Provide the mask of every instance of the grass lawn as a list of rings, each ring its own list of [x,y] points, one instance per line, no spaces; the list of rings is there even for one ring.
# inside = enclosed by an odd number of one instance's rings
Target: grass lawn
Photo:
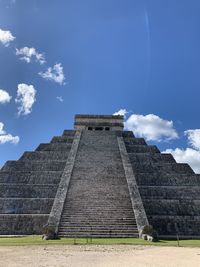
[[[82,238],[63,238],[56,240],[50,240],[46,241],[42,240],[41,236],[26,236],[24,237],[0,237],[0,246],[10,246],[14,245],[18,246],[23,245],[55,245],[53,244],[60,245],[84,245],[88,244],[101,245],[115,245],[120,244],[135,245],[143,245],[164,246],[178,246],[178,244],[176,240],[160,240],[157,242],[148,242],[141,239],[135,238],[94,238],[90,239]],[[200,247],[200,240],[180,240],[179,242],[179,246],[184,247]]]

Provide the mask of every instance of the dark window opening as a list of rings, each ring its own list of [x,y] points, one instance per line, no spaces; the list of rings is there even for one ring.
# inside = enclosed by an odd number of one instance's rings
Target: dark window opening
[[[98,131],[102,131],[103,129],[103,127],[95,127],[95,130]]]
[[[111,129],[109,127],[105,127],[105,130],[108,131]]]
[[[92,127],[88,127],[88,131],[89,129],[90,131],[94,129]]]

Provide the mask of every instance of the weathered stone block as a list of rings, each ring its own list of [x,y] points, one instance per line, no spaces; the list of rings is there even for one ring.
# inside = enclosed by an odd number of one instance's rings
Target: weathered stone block
[[[12,183],[17,184],[15,183],[24,184],[57,184],[59,183],[62,172],[63,171],[0,171],[0,183]]]

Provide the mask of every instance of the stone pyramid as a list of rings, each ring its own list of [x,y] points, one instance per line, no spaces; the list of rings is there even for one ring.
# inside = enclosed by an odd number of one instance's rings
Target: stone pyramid
[[[62,136],[53,137],[50,143],[40,144],[34,152],[25,152],[18,161],[7,161],[0,171],[0,220],[1,224],[0,235],[18,235],[41,234],[47,229],[58,236],[73,237],[137,237],[139,233],[145,226],[152,225],[160,237],[173,237],[177,235],[185,237],[199,237],[200,227],[200,175],[195,174],[188,164],[178,164],[170,154],[161,154],[156,146],[147,145],[143,138],[135,138],[133,133],[129,131],[123,131],[123,117],[106,115],[75,115],[75,130],[65,130]]]

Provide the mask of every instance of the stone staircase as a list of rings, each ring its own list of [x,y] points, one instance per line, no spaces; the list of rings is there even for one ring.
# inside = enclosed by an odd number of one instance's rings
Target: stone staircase
[[[172,155],[168,154],[161,154],[159,150],[156,147],[148,146],[142,138],[135,138],[134,135],[128,134],[124,131],[124,140],[129,157],[138,186],[145,210],[150,224],[152,224],[160,236],[171,237],[178,235],[183,236],[200,236],[200,175],[195,174],[188,164],[184,164],[176,163]]]
[[[43,227],[47,222],[60,180],[71,146],[75,132],[76,131],[64,131],[63,136],[53,138],[49,144],[40,144],[36,151],[32,152],[25,152],[19,160],[15,161],[8,161],[0,171],[0,234],[7,235],[42,234]]]
[[[59,227],[58,235],[68,237],[129,237],[138,236],[138,231],[133,211],[127,184],[118,146],[116,132],[95,131],[84,131],[81,138],[72,176],[70,182],[68,193],[64,206]]]

